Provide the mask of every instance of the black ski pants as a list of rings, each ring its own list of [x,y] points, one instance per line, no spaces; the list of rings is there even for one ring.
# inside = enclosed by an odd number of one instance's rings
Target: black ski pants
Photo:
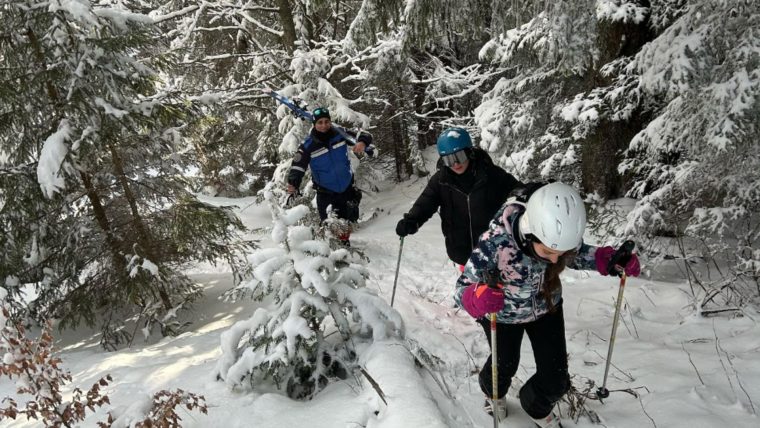
[[[338,218],[345,219],[351,222],[357,222],[359,215],[359,204],[361,197],[360,191],[354,187],[352,183],[343,193],[337,193],[321,189],[317,189],[317,207],[320,218],[323,222],[327,217],[327,209],[330,205],[335,210]]]
[[[506,324],[498,323],[496,328],[498,361],[498,394],[500,398],[506,394],[519,365],[521,344],[524,333],[528,335],[533,351],[536,367],[536,373],[528,379],[519,392],[520,403],[527,414],[536,419],[544,418],[550,413],[554,405],[568,390],[570,386],[566,348],[565,333],[562,305],[560,304],[551,312],[532,322],[521,324]],[[479,375],[479,382],[482,390],[488,397],[492,397],[492,357],[489,356]],[[489,341],[489,347],[491,342],[490,319],[481,319],[477,321],[483,328]]]

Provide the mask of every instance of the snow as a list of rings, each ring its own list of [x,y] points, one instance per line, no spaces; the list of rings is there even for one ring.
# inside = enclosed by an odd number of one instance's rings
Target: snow
[[[89,2],[85,2],[80,0],[60,0],[56,2],[49,2],[48,11],[51,12],[63,11],[71,15],[74,20],[88,22],[96,26],[97,26],[97,22],[94,16],[92,15]]]
[[[477,371],[489,352],[483,331],[465,312],[453,307],[452,297],[458,272],[446,256],[437,215],[404,242],[394,306],[404,320],[390,320],[391,325],[405,324],[404,334],[392,334],[391,329],[373,341],[356,340],[360,365],[379,386],[387,405],[361,372],[329,385],[310,401],[293,401],[265,382],[238,387],[233,376],[261,363],[253,352],[236,360],[237,349],[244,336],[268,319],[269,303],[249,300],[225,301],[218,297],[232,286],[231,274],[225,267],[200,264],[188,270],[194,281],[204,284],[205,296],[186,319],[193,322],[188,331],[176,337],[156,338],[111,353],[97,347],[98,331],[55,332],[64,367],[71,371],[74,380],[67,390],[87,387],[108,373],[114,381],[105,389],[112,404],[90,416],[81,427],[96,427],[110,409],[118,419],[114,426],[127,427],[140,420],[155,391],[178,388],[204,396],[209,409],[207,415],[178,408],[183,427],[272,427],[356,428],[491,427],[491,419],[481,410],[484,398],[478,386]],[[688,283],[673,277],[675,264],[644,265],[645,277],[628,279],[607,387],[613,392],[605,402],[587,401],[587,407],[597,413],[605,426],[620,428],[661,427],[680,428],[760,426],[756,413],[760,404],[760,366],[756,363],[760,342],[756,311],[748,308],[740,318],[707,318],[697,315]],[[588,379],[601,385],[619,281],[595,273],[568,271],[563,274],[565,319],[570,371],[578,388]],[[361,203],[364,213],[381,206],[384,211],[352,234],[351,242],[369,257],[367,286],[380,298],[390,302],[400,242],[394,232],[395,224],[427,184],[418,178],[376,194],[367,193]],[[253,197],[237,200],[204,196],[206,202],[237,205],[241,219],[251,228],[273,227],[267,206],[255,204]],[[531,424],[511,389],[507,403],[510,416],[501,426],[527,427]],[[535,369],[530,343],[525,339],[517,378],[525,382]],[[565,428],[596,426],[585,417],[573,422],[562,407]],[[283,335],[308,334],[305,329],[291,318]],[[3,421],[4,428],[40,426],[32,420]],[[13,382],[0,381],[0,398],[14,394]],[[284,216],[288,223],[297,221],[304,208],[295,207]],[[264,245],[274,246],[269,231],[255,232]],[[382,315],[363,314],[372,324],[386,323]],[[264,261],[282,250],[273,247],[257,257]],[[228,373],[228,379],[216,380],[219,373]],[[281,349],[280,358],[287,358],[287,349]]]
[[[37,179],[43,193],[47,198],[51,198],[59,191],[65,187],[65,183],[61,168],[65,158],[68,153],[68,149],[64,142],[65,140],[70,139],[72,130],[67,119],[63,119],[59,125],[58,130],[47,138],[43,144],[37,168]]]
[[[614,22],[618,22],[638,24],[644,22],[648,15],[648,8],[639,5],[634,2],[630,2],[626,0],[597,0],[596,5],[596,15],[598,20],[608,20]]]
[[[95,14],[104,18],[106,18],[116,25],[117,28],[123,31],[127,31],[130,23],[134,23],[153,24],[154,22],[152,18],[146,15],[130,12],[124,9],[110,8],[106,7],[94,10]]]

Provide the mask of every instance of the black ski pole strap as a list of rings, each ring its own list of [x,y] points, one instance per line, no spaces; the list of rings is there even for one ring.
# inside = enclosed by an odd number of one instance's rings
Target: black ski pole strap
[[[489,288],[501,288],[499,285],[499,273],[497,269],[491,269],[484,272],[484,278],[486,283]]]
[[[292,193],[289,194],[285,201],[284,206],[286,208],[290,208],[297,197],[301,195],[300,194],[297,190],[296,192]]]
[[[635,242],[631,240],[626,240],[612,256],[607,266],[608,274],[614,274],[620,277],[623,273],[626,265],[632,256],[635,246]]]

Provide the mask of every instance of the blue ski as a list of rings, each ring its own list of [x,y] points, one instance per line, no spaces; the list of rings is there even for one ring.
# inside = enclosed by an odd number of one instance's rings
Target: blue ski
[[[293,112],[295,116],[308,121],[313,122],[313,115],[308,111],[301,107],[297,104],[286,97],[276,92],[269,88],[263,88],[262,91],[287,107]]]

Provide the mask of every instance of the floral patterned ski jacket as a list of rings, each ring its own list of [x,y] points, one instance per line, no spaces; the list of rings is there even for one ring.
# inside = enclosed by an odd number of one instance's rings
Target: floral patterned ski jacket
[[[518,221],[525,209],[523,204],[509,199],[501,208],[490,223],[487,231],[482,234],[465,267],[457,282],[457,288],[454,298],[458,306],[462,307],[462,295],[467,287],[474,284],[486,284],[489,273],[498,273],[497,281],[503,285],[505,304],[501,312],[497,314],[497,322],[509,324],[517,324],[535,321],[550,311],[550,307],[541,293],[541,287],[544,281],[544,274],[550,263],[528,256],[516,239]],[[576,250],[577,256],[568,264],[568,268],[583,270],[596,270],[594,258],[596,247],[582,243]],[[552,306],[559,305],[562,299],[562,288],[560,287],[551,294]]]

